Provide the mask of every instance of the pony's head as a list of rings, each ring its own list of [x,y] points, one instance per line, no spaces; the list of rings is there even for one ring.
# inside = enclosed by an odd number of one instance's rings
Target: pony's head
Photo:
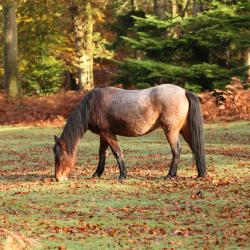
[[[54,136],[55,142],[55,146],[54,144],[53,150],[55,158],[55,179],[58,181],[68,180],[69,177],[72,170],[74,166],[74,159],[73,154],[67,152],[66,148],[66,144],[59,138],[56,136]]]

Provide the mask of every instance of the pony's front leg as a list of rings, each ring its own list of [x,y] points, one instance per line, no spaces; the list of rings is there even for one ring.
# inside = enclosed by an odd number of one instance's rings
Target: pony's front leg
[[[123,157],[122,153],[120,149],[115,151],[114,152],[112,148],[112,151],[117,161],[120,173],[119,178],[119,180],[125,179],[127,178],[126,169],[123,159]]]
[[[107,151],[108,147],[108,143],[101,137],[100,138],[99,156],[99,160],[97,168],[95,172],[92,177],[96,177],[100,178],[104,171],[105,165],[106,157],[108,153]]]
[[[127,177],[126,173],[126,169],[125,165],[123,161],[123,158],[122,151],[118,143],[116,136],[110,132],[105,132],[107,133],[102,134],[103,137],[110,147],[117,161],[120,173],[119,177],[120,181],[122,179],[126,179]]]

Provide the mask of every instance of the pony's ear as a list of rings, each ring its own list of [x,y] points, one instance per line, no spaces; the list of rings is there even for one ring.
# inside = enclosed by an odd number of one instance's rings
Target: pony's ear
[[[54,134],[54,139],[56,144],[59,145],[60,143],[60,139],[55,135]]]

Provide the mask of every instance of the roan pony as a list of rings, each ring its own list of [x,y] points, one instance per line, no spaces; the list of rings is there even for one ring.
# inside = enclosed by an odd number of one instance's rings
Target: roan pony
[[[189,145],[194,155],[198,172],[198,177],[206,176],[206,167],[203,142],[203,131],[202,116],[198,98],[192,93],[175,85],[165,84],[142,90],[125,90],[113,87],[97,88],[89,92],[75,108],[70,115],[61,135],[59,138],[54,135],[55,143],[53,149],[55,157],[55,177],[57,181],[67,180],[75,164],[77,147],[80,140],[86,131],[89,130],[96,134],[100,135],[99,160],[98,165],[93,177],[101,177],[104,171],[106,155],[109,146],[117,161],[120,173],[119,179],[123,179],[127,177],[122,151],[118,143],[116,135],[131,137],[144,135],[160,127],[164,130],[167,140],[170,144],[172,155],[172,159],[168,175],[164,178],[171,178],[176,176],[178,163],[181,149],[179,139],[179,134],[181,134]]]

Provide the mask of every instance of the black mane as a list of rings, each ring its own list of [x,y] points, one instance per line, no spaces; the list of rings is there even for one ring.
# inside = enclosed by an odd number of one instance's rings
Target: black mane
[[[60,137],[62,141],[66,144],[67,152],[72,154],[75,146],[78,139],[82,137],[84,133],[88,128],[88,124],[91,112],[91,108],[93,104],[94,98],[94,91],[92,91],[87,94],[84,97],[81,101],[74,109],[70,114],[66,124]]]

